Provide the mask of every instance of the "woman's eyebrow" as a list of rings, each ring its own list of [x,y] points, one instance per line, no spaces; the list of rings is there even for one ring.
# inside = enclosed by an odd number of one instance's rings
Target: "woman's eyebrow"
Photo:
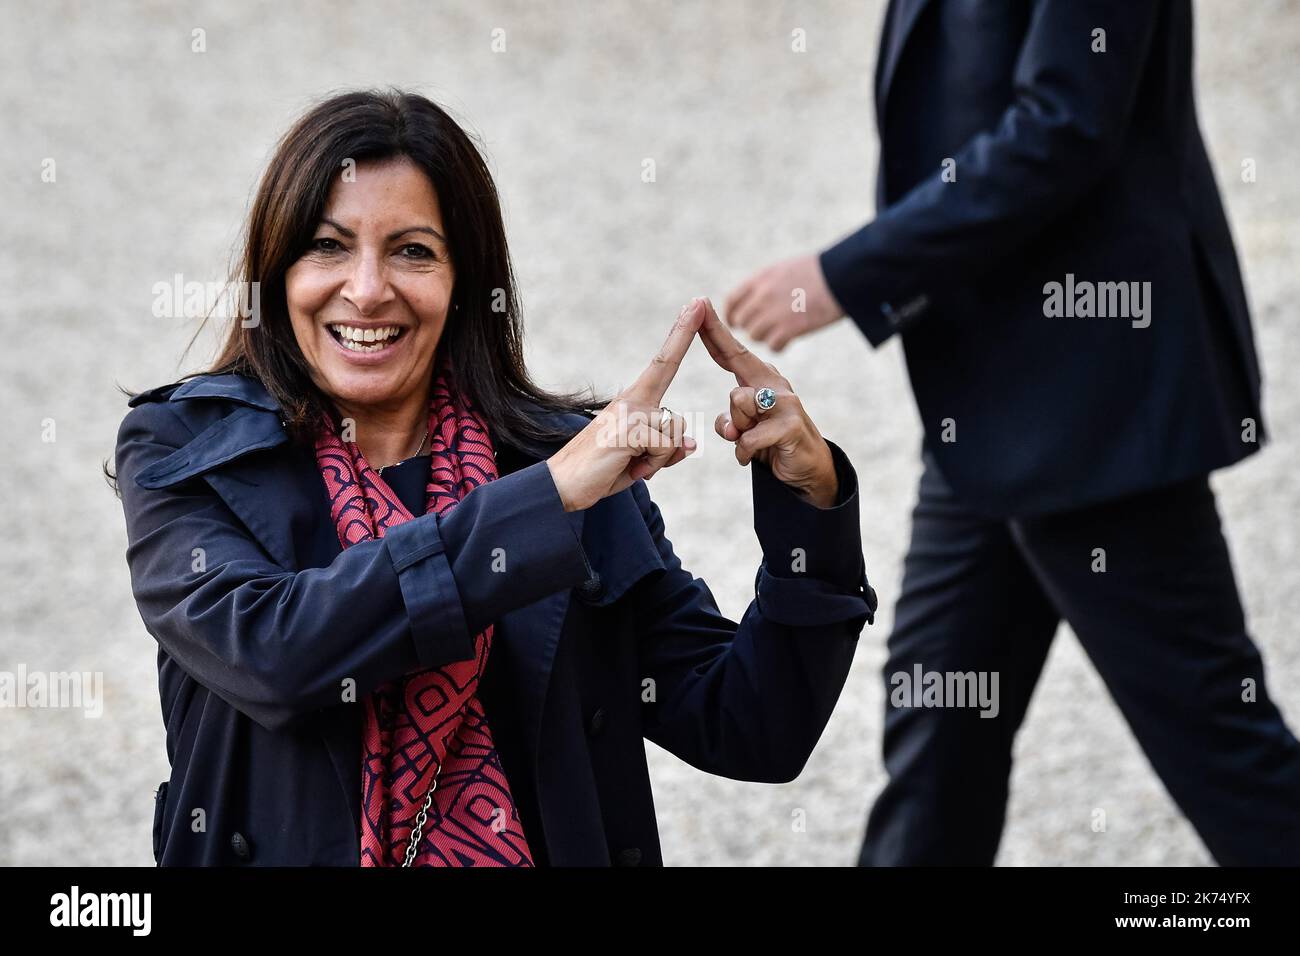
[[[411,232],[419,232],[428,234],[443,242],[447,241],[444,236],[434,228],[427,226],[412,226],[389,234],[385,240],[391,242]],[[322,217],[322,224],[330,226],[345,237],[351,239],[355,238],[355,232],[328,217]]]
[[[389,234],[387,241],[393,241],[408,233],[415,232],[419,232],[428,234],[440,241],[445,242],[445,238],[438,231],[431,227],[427,226],[414,226]]]

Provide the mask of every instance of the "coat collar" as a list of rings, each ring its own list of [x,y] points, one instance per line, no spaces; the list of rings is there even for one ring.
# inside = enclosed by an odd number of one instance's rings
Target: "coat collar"
[[[222,419],[175,452],[141,472],[137,479],[142,486],[151,489],[169,486],[203,473],[250,452],[272,447],[288,441],[281,406],[256,378],[236,373],[201,375],[178,384],[174,383],[140,393],[129,400],[128,405],[133,407],[146,401],[165,399],[170,402],[205,399],[222,400],[240,406],[233,414]],[[530,400],[524,400],[535,420],[555,428],[577,424],[574,416],[545,409]],[[538,445],[521,445],[512,449],[532,463],[548,456],[555,448]]]
[[[134,406],[150,400],[182,404],[203,399],[237,406],[221,418],[198,417],[211,423],[183,446],[140,473],[135,480],[146,488],[164,488],[201,475],[281,566],[288,568],[323,567],[341,551],[314,456],[309,449],[294,449],[271,460],[254,453],[289,444],[280,406],[257,380],[240,374],[205,375],[138,394],[127,403]],[[542,748],[542,721],[551,674],[572,599],[597,607],[613,603],[642,577],[665,566],[657,544],[630,489],[567,515],[594,571],[593,578],[574,591],[559,592],[501,617],[494,639],[510,643],[514,686],[519,689],[528,749],[534,761]],[[321,733],[353,814],[359,814],[359,733],[353,714],[342,710],[322,713]],[[531,403],[538,421],[559,427],[580,425],[582,416],[551,412]],[[541,460],[559,447],[511,447],[522,468]],[[538,792],[539,801],[546,813],[546,794]],[[541,779],[534,764],[533,781]]]
[[[201,375],[184,382],[171,393],[169,400],[174,401],[199,398],[221,398],[252,407],[279,413],[281,407],[260,382],[254,377],[232,373],[219,375]]]

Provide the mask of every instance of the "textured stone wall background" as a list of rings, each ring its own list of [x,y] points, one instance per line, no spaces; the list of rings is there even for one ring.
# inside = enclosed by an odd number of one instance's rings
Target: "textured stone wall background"
[[[155,647],[130,600],[121,509],[98,475],[126,408],[113,383],[140,388],[172,380],[210,358],[210,336],[180,360],[195,323],[151,316],[152,284],[174,276],[219,280],[262,165],[281,130],[311,100],[334,89],[389,84],[419,89],[448,106],[480,134],[503,195],[528,318],[530,363],[544,384],[613,391],[630,381],[658,346],[679,306],[697,293],[720,298],[750,270],[775,258],[822,247],[870,217],[875,141],[869,91],[883,3],[420,3],[20,3],[4,0],[0,50],[0,287],[6,293],[0,398],[10,428],[4,457],[8,522],[0,555],[0,669],[103,671],[106,701],[102,719],[59,710],[0,710],[0,863],[150,864],[152,789],[169,774],[156,687]],[[1274,694],[1294,724],[1300,720],[1300,657],[1293,623],[1300,612],[1300,434],[1300,337],[1295,324],[1300,193],[1294,166],[1300,137],[1300,5],[1290,0],[1196,3],[1201,115],[1249,279],[1274,442],[1260,457],[1215,478],[1253,631],[1265,653]],[[846,448],[860,473],[865,554],[883,611],[861,639],[853,672],[832,722],[801,779],[778,787],[711,778],[649,746],[666,861],[670,863],[844,865],[855,861],[868,807],[883,781],[879,752],[883,697],[879,678],[917,477],[919,429],[896,343],[876,353],[844,322],[771,358],[797,387],[824,433]],[[1210,859],[1157,781],[1070,632],[1061,630],[1021,736],[1001,864],[1204,864]],[[731,384],[697,345],[668,397],[675,409],[701,416],[702,453],[651,482],[676,549],[734,619],[746,608],[760,551],[751,531],[750,480],[709,426]],[[1257,160],[1258,182],[1240,182],[1242,158]],[[808,53],[791,53],[792,29],[806,29]],[[1093,808],[1107,810],[1108,832],[1089,829]],[[656,159],[657,183],[641,182],[641,160]],[[40,181],[44,158],[57,160],[57,183]],[[207,52],[190,52],[193,28],[206,30]],[[506,30],[506,53],[490,51],[492,29]],[[807,832],[792,832],[793,810],[807,811]],[[54,444],[39,438],[45,418],[58,424]]]

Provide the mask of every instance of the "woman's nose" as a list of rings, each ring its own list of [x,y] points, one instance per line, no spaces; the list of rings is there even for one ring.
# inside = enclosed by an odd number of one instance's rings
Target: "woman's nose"
[[[394,296],[380,257],[374,255],[362,254],[354,257],[351,269],[341,292],[342,296],[362,315],[371,314]]]

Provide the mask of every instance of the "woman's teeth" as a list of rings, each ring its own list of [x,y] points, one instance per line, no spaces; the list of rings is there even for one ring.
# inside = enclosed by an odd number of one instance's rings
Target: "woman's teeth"
[[[358,352],[374,352],[384,349],[399,337],[403,330],[401,327],[394,326],[366,329],[338,324],[329,326],[330,330],[345,348]]]

